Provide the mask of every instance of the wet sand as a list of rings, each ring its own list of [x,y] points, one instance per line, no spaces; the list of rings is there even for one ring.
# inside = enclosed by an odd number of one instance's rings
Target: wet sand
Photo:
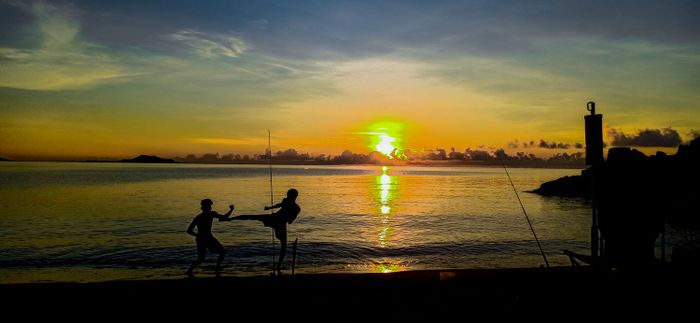
[[[596,272],[587,267],[558,267],[549,269],[539,268],[473,270],[445,270],[413,271],[383,274],[321,274],[243,277],[211,277],[204,273],[191,279],[163,280],[116,281],[92,283],[44,283],[0,285],[4,308],[12,309],[27,308],[40,310],[33,314],[52,313],[52,317],[80,315],[94,311],[115,316],[143,316],[172,317],[191,316],[218,317],[226,319],[251,318],[255,320],[323,321],[364,321],[387,320],[392,321],[449,319],[456,322],[475,316],[483,317],[520,316],[534,318],[562,313],[580,317],[615,314],[624,315],[643,315],[647,312],[669,311],[676,313],[690,312],[697,303],[699,286],[695,271],[680,271],[671,269],[632,273]]]

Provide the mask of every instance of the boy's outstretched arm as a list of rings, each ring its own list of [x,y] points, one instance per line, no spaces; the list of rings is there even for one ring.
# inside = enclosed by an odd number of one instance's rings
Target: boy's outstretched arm
[[[235,208],[233,204],[232,203],[229,207],[229,211],[225,214],[223,215],[219,215],[219,214],[215,212],[214,215],[216,217],[220,220],[218,221],[227,221]]]

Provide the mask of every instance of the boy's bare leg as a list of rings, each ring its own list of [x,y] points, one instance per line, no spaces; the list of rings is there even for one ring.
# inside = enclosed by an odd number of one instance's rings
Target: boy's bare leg
[[[221,264],[226,254],[226,252],[225,251],[221,251],[219,254],[217,261],[216,267],[215,271],[217,277],[218,276],[220,275],[221,268]]]
[[[281,274],[281,269],[286,253],[287,241],[286,237],[284,237],[278,240],[280,240],[280,249],[279,260],[277,264],[277,275]]]
[[[187,270],[185,274],[188,276],[192,276],[193,274],[193,269],[195,268],[202,263],[202,260],[198,258],[198,259],[193,262]]]
[[[258,220],[262,221],[264,217],[269,216],[270,215],[264,214],[260,215],[242,215],[231,217],[230,220]]]

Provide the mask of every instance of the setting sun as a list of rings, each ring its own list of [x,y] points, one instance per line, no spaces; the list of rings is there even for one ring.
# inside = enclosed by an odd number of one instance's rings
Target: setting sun
[[[369,140],[369,144],[367,147],[374,151],[377,151],[391,159],[405,159],[402,151],[406,148],[403,145],[403,131],[405,127],[403,122],[383,120],[385,121],[375,122],[365,128],[368,130],[359,134],[367,135]]]
[[[386,155],[391,159],[393,159],[392,152],[397,148],[392,144],[395,140],[396,139],[386,134],[381,133],[383,134],[379,134],[379,142],[375,147],[376,151],[378,151]]]

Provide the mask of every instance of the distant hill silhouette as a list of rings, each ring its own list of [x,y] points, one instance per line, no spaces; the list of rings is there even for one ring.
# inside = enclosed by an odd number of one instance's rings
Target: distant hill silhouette
[[[120,161],[122,162],[145,163],[177,163],[175,160],[162,158],[157,156],[145,155],[141,155],[137,157],[132,159],[124,159]]]
[[[511,167],[574,168],[585,168],[583,152],[569,153],[559,153],[544,159],[531,154],[519,152],[514,155],[508,155],[503,149],[491,150],[472,150],[468,148],[463,152],[452,150],[439,149],[415,151],[408,149],[392,153],[393,159],[389,159],[384,153],[373,151],[368,154],[356,153],[346,149],[339,155],[332,155],[322,154],[315,156],[305,153],[300,153],[291,148],[286,150],[273,153],[272,164],[303,165],[397,165],[433,166],[501,166],[503,163]],[[269,152],[265,150],[264,154],[233,154],[219,155],[219,153],[207,153],[200,156],[189,154],[185,157],[173,157],[175,161],[185,163],[216,164],[269,164]]]
[[[0,157],[0,161],[12,161],[9,159],[7,159]]]

